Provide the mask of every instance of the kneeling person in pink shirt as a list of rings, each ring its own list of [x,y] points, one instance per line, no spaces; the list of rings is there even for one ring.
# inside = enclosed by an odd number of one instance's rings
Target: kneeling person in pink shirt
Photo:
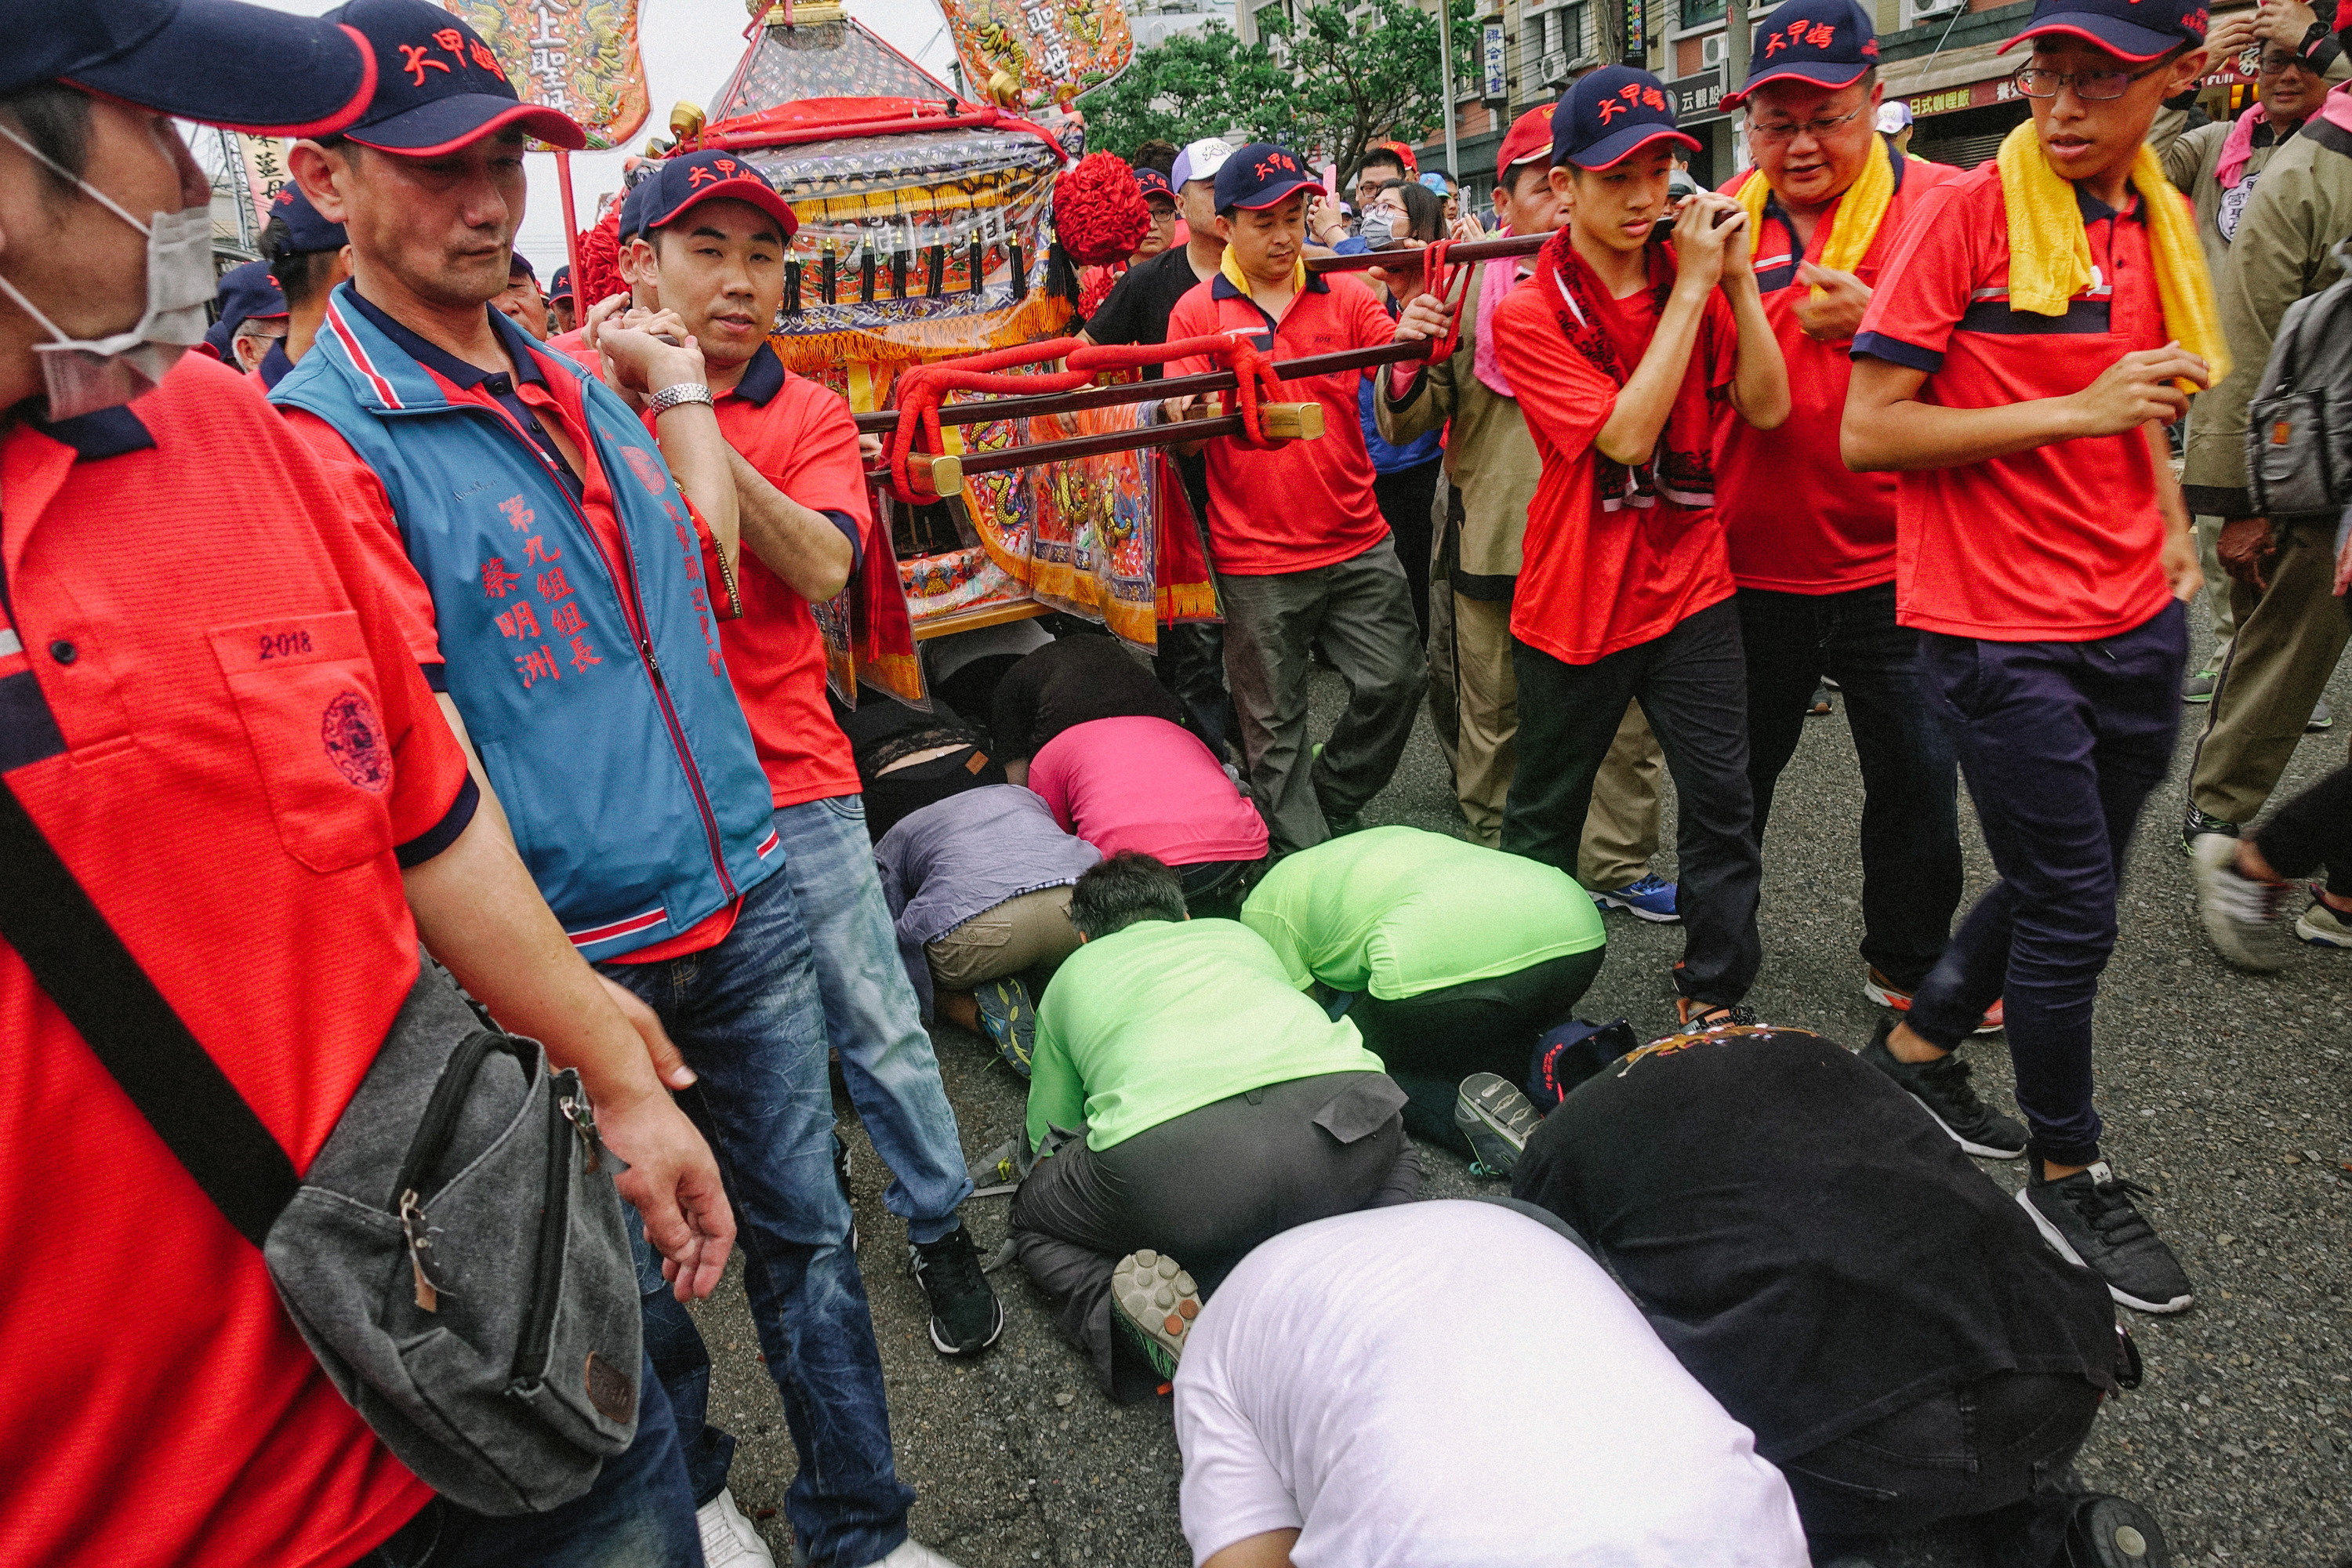
[[[1269,844],[1267,825],[1200,739],[1176,724],[1150,716],[1095,720],[1064,730],[1038,752],[1029,771],[1029,786],[1044,799],[1060,826],[1108,856],[1129,850],[1150,855],[1178,871],[1189,907],[1201,914],[1232,917],[1265,864]]]

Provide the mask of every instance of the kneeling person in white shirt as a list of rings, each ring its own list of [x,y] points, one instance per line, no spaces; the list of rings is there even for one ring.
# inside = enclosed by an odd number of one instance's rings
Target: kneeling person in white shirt
[[[1687,1373],[1606,1274],[1559,1229],[1497,1203],[1445,1200],[1364,1211],[1308,1224],[1265,1242],[1234,1269],[1192,1325],[1175,1378],[1175,1422],[1183,1460],[1181,1518],[1197,1568],[1526,1568],[1601,1562],[1672,1563],[1677,1568],[1803,1568],[1809,1559],[1794,1505],[1779,1471],[1754,1453],[1752,1437]]]

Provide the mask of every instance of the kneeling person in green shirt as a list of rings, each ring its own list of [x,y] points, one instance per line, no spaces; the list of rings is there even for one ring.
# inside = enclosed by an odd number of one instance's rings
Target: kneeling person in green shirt
[[[1297,1224],[1414,1198],[1421,1173],[1399,1114],[1406,1098],[1347,1021],[1331,1019],[1293,983],[1265,941],[1234,921],[1188,919],[1178,874],[1151,857],[1126,851],[1087,870],[1074,886],[1068,915],[1083,943],[1056,973],[1039,1006],[1028,1103],[1027,1136],[1042,1157],[1015,1196],[1011,1225],[1023,1267],[1055,1303],[1058,1327],[1092,1359],[1106,1391],[1120,1397],[1146,1391],[1172,1372],[1198,1300],[1258,1243]],[[1141,1357],[1115,1356],[1122,1340]]]
[[[1293,984],[1303,990],[1312,983],[1359,994],[1345,1015],[1411,1100],[1402,1115],[1407,1131],[1450,1146],[1465,1145],[1454,1117],[1460,1081],[1483,1071],[1523,1086],[1539,1037],[1566,1019],[1601,968],[1605,930],[1591,899],[1572,878],[1550,865],[1431,832],[1392,826],[1359,832],[1287,857],[1266,875],[1241,909],[1240,919],[1278,954]]]

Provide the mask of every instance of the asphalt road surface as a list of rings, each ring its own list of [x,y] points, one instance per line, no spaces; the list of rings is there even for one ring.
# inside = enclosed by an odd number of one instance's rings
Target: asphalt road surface
[[[2271,1568],[2352,1568],[2352,953],[2311,947],[2279,976],[2252,977],[2224,967],[2196,931],[2189,871],[2177,837],[2189,752],[2205,710],[2186,707],[2178,762],[2142,822],[2120,910],[2121,937],[2097,1006],[2097,1060],[2107,1152],[2119,1172],[2156,1190],[2145,1206],[2184,1261],[2199,1293],[2192,1310],[2161,1320],[2126,1313],[2147,1363],[2145,1384],[2105,1410],[2078,1462],[2089,1485],[2137,1499],[2158,1514],[2178,1563]],[[999,1345],[975,1363],[948,1361],[929,1348],[922,1295],[905,1272],[905,1230],[879,1201],[886,1177],[844,1100],[865,1272],[887,1374],[900,1474],[919,1491],[913,1531],[967,1568],[1190,1568],[1176,1508],[1181,1465],[1166,1399],[1120,1409],[1100,1393],[1015,1263],[992,1275],[1010,1318]],[[1751,999],[1766,1020],[1819,1029],[1853,1048],[1867,1039],[1877,1010],[1861,995],[1856,825],[1862,795],[1841,707],[1813,721],[1780,788],[1765,849],[1763,974]],[[782,1502],[795,1459],[740,1292],[740,1266],[698,1315],[715,1362],[712,1417],[740,1436],[730,1486],[786,1563],[791,1560]],[[1679,929],[1609,916],[1609,959],[1579,1015],[1630,1017],[1645,1038],[1669,1030]],[[1024,1088],[979,1037],[942,1025],[934,1037],[968,1154],[982,1154],[1021,1127]],[[1451,832],[1459,826],[1444,767],[1424,717],[1402,769],[1365,818]],[[2342,762],[2352,724],[2352,680],[2340,669],[2328,696],[2342,719],[2335,734],[2305,737],[2281,795]],[[1966,1536],[1945,1531],[1902,1540],[1876,1557],[1881,1568],[1958,1568],[1982,1561]],[[1987,1098],[2010,1108],[2011,1068],[1998,1036],[1969,1048]],[[984,1256],[1005,1238],[1008,1198],[973,1200],[965,1215]],[[1483,1191],[1456,1160],[1425,1149],[1429,1196]],[[1336,676],[1318,676],[1316,735],[1326,734],[1345,696]],[[1972,900],[1992,879],[1971,818],[1964,816]],[[2021,1163],[1984,1164],[2007,1187],[2021,1184]],[[1659,869],[1672,875],[1672,795]]]

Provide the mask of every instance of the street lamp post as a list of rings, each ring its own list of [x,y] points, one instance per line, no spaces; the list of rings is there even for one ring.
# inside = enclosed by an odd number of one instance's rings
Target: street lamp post
[[[1447,176],[1459,186],[1459,177],[1454,89],[1450,41],[1450,15],[1451,0],[1437,0],[1440,27],[1442,96],[1444,121]]]

